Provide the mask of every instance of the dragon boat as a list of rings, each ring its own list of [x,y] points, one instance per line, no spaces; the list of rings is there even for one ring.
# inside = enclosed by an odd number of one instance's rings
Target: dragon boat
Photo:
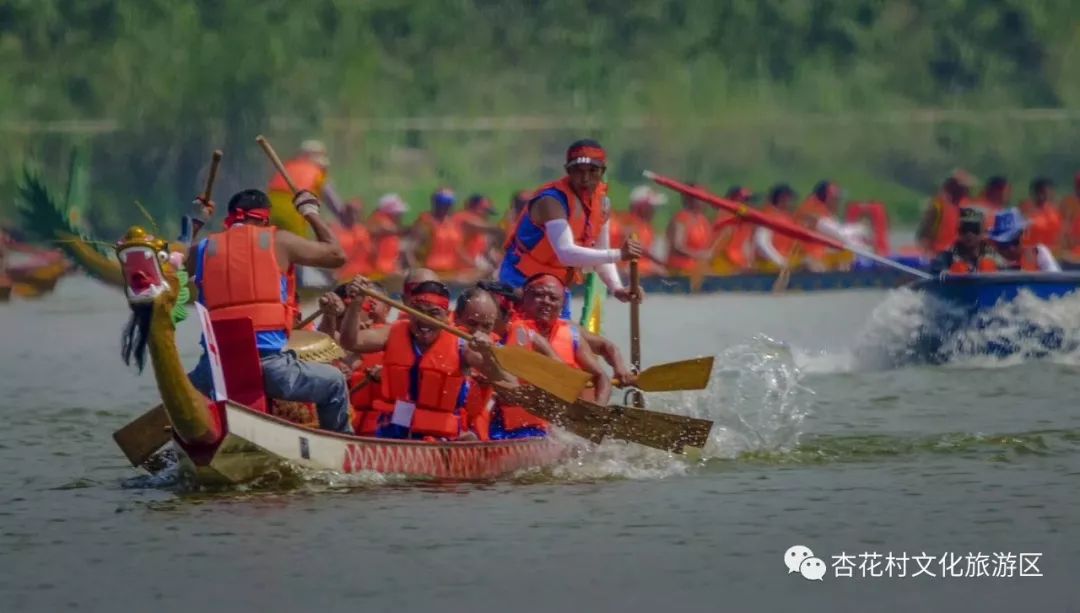
[[[148,350],[162,405],[133,422],[144,447],[159,448],[171,438],[180,453],[183,468],[200,483],[240,483],[254,479],[285,464],[306,469],[353,473],[366,471],[410,477],[455,480],[489,479],[554,463],[565,456],[571,448],[550,438],[487,442],[430,442],[382,439],[333,433],[283,417],[263,392],[262,375],[250,319],[232,319],[213,322],[207,344],[211,354],[219,355],[227,398],[207,398],[192,386],[182,365],[175,341],[175,311],[182,295],[182,273],[170,258],[168,242],[133,226],[116,247],[132,317],[125,333],[124,355],[142,368]],[[322,360],[343,356],[340,348],[329,337],[310,332],[291,336],[289,347],[310,358],[313,345],[321,345]],[[142,458],[120,445],[134,464],[142,464]]]
[[[912,283],[910,288],[925,295],[926,321],[917,339],[917,354],[931,362],[944,361],[956,354],[981,354],[1007,356],[1022,352],[1035,358],[1051,351],[1073,350],[1067,344],[1070,332],[1050,321],[1041,321],[1027,310],[1031,305],[1075,296],[1080,286],[1080,272],[996,272],[961,275],[945,275]],[[1020,308],[1022,297],[1028,300],[1026,308]]]

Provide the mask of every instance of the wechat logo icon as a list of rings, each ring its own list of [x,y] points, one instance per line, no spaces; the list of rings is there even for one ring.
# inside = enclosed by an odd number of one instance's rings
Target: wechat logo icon
[[[789,548],[784,555],[784,562],[788,570],[788,574],[794,573],[798,573],[808,580],[822,581],[827,571],[827,567],[823,560],[815,557],[811,549],[805,546],[800,545],[796,545]]]

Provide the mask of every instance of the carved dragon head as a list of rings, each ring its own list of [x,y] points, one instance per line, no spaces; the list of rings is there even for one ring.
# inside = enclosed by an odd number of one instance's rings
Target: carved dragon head
[[[183,264],[185,254],[170,250],[168,241],[149,234],[142,227],[134,226],[114,245],[124,278],[125,294],[132,311],[132,317],[124,331],[122,356],[128,365],[133,356],[140,372],[145,362],[145,352],[150,324],[155,312],[155,306],[167,314],[177,301],[180,289],[177,272]]]

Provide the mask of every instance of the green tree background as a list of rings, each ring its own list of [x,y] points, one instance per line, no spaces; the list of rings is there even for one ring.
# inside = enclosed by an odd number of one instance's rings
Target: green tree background
[[[558,174],[563,148],[574,137],[597,136],[612,152],[611,180],[617,204],[647,168],[702,182],[719,191],[736,182],[762,190],[777,179],[791,182],[802,194],[820,177],[838,180],[852,199],[876,197],[888,202],[895,218],[909,222],[944,175],[960,165],[980,176],[1006,172],[1022,192],[1031,176],[1045,174],[1063,183],[1080,165],[1076,144],[1080,131],[1080,3],[1073,0],[486,0],[258,0],[0,0],[0,194],[0,217],[11,217],[15,182],[27,162],[60,182],[75,148],[91,160],[90,216],[99,229],[114,230],[134,219],[136,198],[162,219],[173,219],[197,190],[212,148],[227,152],[218,199],[232,189],[265,183],[271,170],[252,139],[264,132],[285,156],[304,138],[321,138],[329,145],[338,191],[373,201],[382,191],[401,191],[418,211],[433,188],[448,183],[461,193],[482,192],[504,205],[513,189],[531,187]]]

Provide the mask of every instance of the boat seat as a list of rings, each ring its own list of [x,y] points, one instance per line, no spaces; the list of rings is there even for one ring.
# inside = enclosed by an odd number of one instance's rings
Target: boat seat
[[[268,408],[263,379],[260,356],[256,347],[255,335],[252,320],[248,317],[217,320],[213,322],[214,333],[221,356],[222,368],[229,400],[266,414]]]

